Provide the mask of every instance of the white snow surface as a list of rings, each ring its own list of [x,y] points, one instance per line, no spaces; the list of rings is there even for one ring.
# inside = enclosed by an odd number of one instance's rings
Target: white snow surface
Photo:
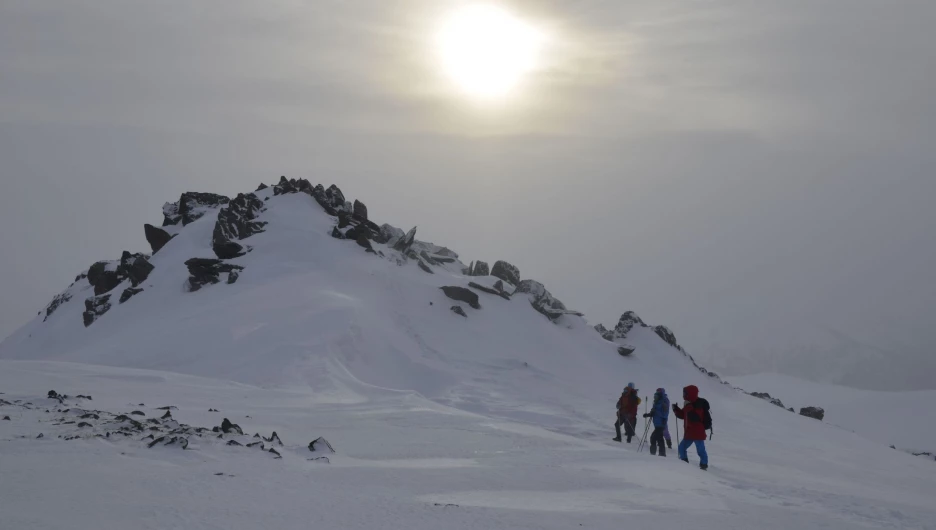
[[[87,328],[82,325],[83,295],[77,293],[44,322],[42,314],[0,344],[0,412],[12,419],[0,422],[0,511],[3,528],[220,528],[399,528],[403,529],[675,527],[702,530],[736,528],[932,528],[936,519],[936,465],[840,428],[789,413],[701,374],[682,353],[663,342],[648,328],[635,327],[626,339],[637,350],[625,359],[582,318],[566,314],[555,324],[533,309],[524,295],[510,300],[479,292],[482,310],[462,306],[469,317],[454,315],[439,285],[493,284],[493,279],[462,277],[459,263],[434,268],[429,275],[383,245],[375,245],[388,259],[369,254],[353,242],[329,237],[334,221],[309,196],[300,193],[274,197],[264,189],[266,231],[244,240],[254,251],[231,262],[245,266],[236,284],[209,285],[194,293],[185,292],[186,258],[214,257],[209,245],[216,216],[207,215],[187,226],[150,260],[156,266],[138,295],[114,307]],[[695,383],[712,405],[716,435],[708,444],[711,470],[701,472],[693,448],[688,466],[671,451],[665,459],[611,441],[616,399],[629,380],[647,395],[664,386],[675,403],[683,386]],[[94,396],[80,407],[123,414],[138,408],[149,417],[162,413],[156,406],[173,405],[176,420],[210,428],[226,417],[250,433],[276,431],[285,443],[281,459],[243,448],[194,439],[188,449],[147,445],[137,437],[100,439],[62,422],[44,394],[49,390]],[[336,448],[328,464],[309,460],[308,443],[322,435]]]
[[[824,422],[852,431],[885,445],[912,452],[931,452],[936,456],[936,410],[933,406],[936,401],[936,390],[894,392],[867,390],[828,384],[823,384],[775,373],[764,373],[731,378],[731,383],[748,391],[767,392],[798,412],[801,407],[812,406],[822,407],[825,412]]]

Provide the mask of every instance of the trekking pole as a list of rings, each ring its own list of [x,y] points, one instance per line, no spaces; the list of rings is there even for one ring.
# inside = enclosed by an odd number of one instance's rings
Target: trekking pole
[[[648,418],[645,424],[645,431],[638,446],[638,452],[640,452],[645,444],[649,428],[650,419]]]

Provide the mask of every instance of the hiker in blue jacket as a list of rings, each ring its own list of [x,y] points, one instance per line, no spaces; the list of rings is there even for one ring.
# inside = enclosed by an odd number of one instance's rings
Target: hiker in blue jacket
[[[658,388],[653,397],[653,404],[650,412],[644,414],[644,418],[652,418],[654,426],[653,432],[650,438],[650,451],[651,455],[656,455],[659,448],[659,456],[666,457],[666,446],[664,442],[670,407],[670,403],[665,391],[663,388]]]

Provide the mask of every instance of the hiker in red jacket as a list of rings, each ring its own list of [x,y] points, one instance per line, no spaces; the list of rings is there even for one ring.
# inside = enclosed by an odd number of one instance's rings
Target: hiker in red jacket
[[[624,390],[617,403],[617,420],[615,424],[616,436],[613,440],[621,443],[621,426],[625,426],[625,434],[627,443],[631,443],[632,437],[635,436],[635,429],[638,407],[641,402],[641,400],[633,382],[630,382]]]
[[[698,397],[699,389],[691,384],[683,389],[684,407],[680,408],[677,404],[673,404],[673,411],[677,418],[684,419],[685,435],[678,447],[679,458],[688,463],[687,449],[690,445],[695,444],[700,460],[700,468],[704,470],[708,468],[708,459],[705,444],[707,427],[711,425],[711,417],[709,413],[709,405],[707,400]]]

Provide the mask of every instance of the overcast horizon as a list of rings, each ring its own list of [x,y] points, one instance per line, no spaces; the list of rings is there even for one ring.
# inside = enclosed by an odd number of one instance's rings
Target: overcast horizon
[[[0,5],[0,338],[24,324],[94,261],[118,258],[122,250],[149,251],[142,224],[161,224],[161,205],[190,190],[234,195],[287,176],[340,186],[347,197],[365,202],[373,219],[407,229],[418,224],[418,238],[453,248],[465,262],[507,260],[593,322],[613,326],[622,312],[633,309],[649,323],[668,325],[691,354],[720,373],[750,373],[766,370],[877,388],[933,388],[936,302],[936,212],[931,203],[936,194],[936,49],[931,34],[936,5],[922,1],[831,0],[826,2],[707,1],[684,5],[620,0],[498,2],[548,35],[539,64],[504,101],[477,101],[450,87],[429,50],[434,27],[458,1],[344,2],[295,0],[143,3],[103,0],[50,3],[10,0]]]

